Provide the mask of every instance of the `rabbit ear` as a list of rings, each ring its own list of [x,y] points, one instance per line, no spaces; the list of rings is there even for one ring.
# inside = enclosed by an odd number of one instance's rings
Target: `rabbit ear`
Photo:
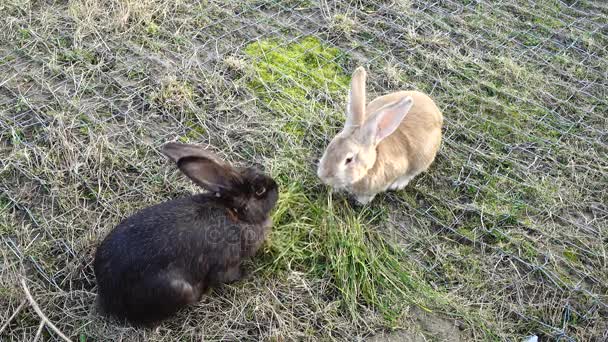
[[[195,183],[200,186],[214,193],[221,193],[234,192],[240,182],[240,175],[228,166],[219,164],[212,160],[204,157],[195,156],[181,158],[177,163],[179,169]]]
[[[188,157],[196,156],[203,157],[213,160],[217,162],[222,162],[215,154],[196,145],[179,143],[175,142],[170,142],[163,145],[160,151],[173,161],[177,163],[181,158]]]
[[[162,152],[176,163],[181,172],[187,176],[198,185],[212,192],[221,193],[233,191],[241,181],[239,173],[211,152],[203,149],[194,145],[175,143],[171,142],[163,146]]]
[[[347,110],[347,117],[345,127],[359,126],[363,124],[365,118],[366,96],[365,86],[366,80],[366,70],[360,65],[353,73],[351,83],[351,87],[348,99]]]
[[[408,96],[400,100],[386,105],[371,115],[361,128],[361,136],[364,143],[371,145],[376,145],[396,130],[413,105],[413,101],[412,97]]]

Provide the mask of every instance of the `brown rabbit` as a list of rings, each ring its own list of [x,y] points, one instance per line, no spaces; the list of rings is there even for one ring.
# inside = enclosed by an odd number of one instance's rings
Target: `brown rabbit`
[[[343,130],[333,138],[321,158],[318,169],[318,176],[322,182],[338,190],[343,189],[355,195],[358,202],[362,204],[370,202],[378,192],[403,189],[415,176],[424,171],[431,165],[441,144],[443,117],[440,110],[429,96],[417,91],[400,91],[376,98],[366,106],[366,95],[365,86],[366,72],[363,67],[358,67],[353,74],[347,108],[347,118]]]
[[[122,221],[103,241],[95,253],[94,268],[98,290],[98,301],[102,312],[135,324],[154,325],[189,304],[196,302],[209,286],[237,281],[241,276],[241,263],[244,258],[253,256],[263,242],[271,226],[270,213],[278,200],[278,186],[273,179],[252,168],[235,168],[225,163],[210,152],[196,146],[176,143],[167,143],[161,151],[175,162],[180,170],[197,184],[211,192],[176,199],[146,208]]]

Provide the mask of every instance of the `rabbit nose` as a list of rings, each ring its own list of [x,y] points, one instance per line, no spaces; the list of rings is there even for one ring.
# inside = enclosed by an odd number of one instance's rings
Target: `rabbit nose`
[[[318,167],[317,171],[317,175],[319,178],[323,178],[323,172],[320,167],[319,169]]]
[[[322,179],[327,177],[328,176],[328,172],[327,171],[322,169],[323,168],[318,168],[317,172],[317,176]]]
[[[330,170],[325,170],[319,169],[318,172],[318,177],[322,179],[327,179],[332,177],[332,172],[331,174]]]

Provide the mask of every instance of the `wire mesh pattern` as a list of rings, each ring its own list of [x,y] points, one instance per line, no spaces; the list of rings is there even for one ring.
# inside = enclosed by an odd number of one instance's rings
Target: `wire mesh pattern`
[[[194,189],[186,182],[170,182],[171,172],[155,151],[161,143],[181,137],[189,141],[217,145],[228,160],[253,160],[289,180],[305,178],[311,193],[322,189],[313,181],[317,157],[342,124],[349,74],[360,64],[369,68],[368,98],[401,89],[417,89],[430,93],[445,114],[444,144],[433,167],[401,192],[388,193],[376,201],[389,212],[385,224],[398,233],[400,247],[423,272],[426,283],[485,316],[500,339],[514,340],[529,333],[564,340],[600,340],[608,338],[608,258],[608,207],[608,7],[601,2],[523,1],[403,1],[387,2],[273,1],[195,2],[145,1],[138,3],[117,0],[105,2],[59,2],[50,6],[27,2],[4,5],[9,19],[2,26],[0,50],[0,132],[1,139],[0,226],[3,242],[2,289],[8,294],[1,318],[7,322],[21,302],[13,284],[23,262],[32,267],[34,289],[59,328],[72,332],[85,319],[94,296],[90,262],[96,242],[125,216],[140,208]],[[293,339],[307,336],[297,314],[317,319],[325,313],[298,307],[298,292],[287,292],[283,301],[295,306],[290,318],[275,318],[280,322],[217,323],[205,329],[225,332],[213,338],[268,338],[278,331]],[[342,340],[371,333],[341,321],[334,326],[314,327],[315,333]],[[203,319],[214,319],[213,312],[239,313],[238,305],[231,305],[231,289],[226,297],[202,305]],[[23,320],[2,330],[13,338],[37,335],[38,322]],[[160,337],[141,336],[137,338],[170,339],[176,335],[169,333]],[[321,294],[322,282],[307,284]],[[245,287],[255,293],[257,283]]]

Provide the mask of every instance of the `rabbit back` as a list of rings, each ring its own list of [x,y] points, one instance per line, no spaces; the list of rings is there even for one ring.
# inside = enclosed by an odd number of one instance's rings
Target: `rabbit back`
[[[417,174],[427,169],[433,161],[441,143],[441,130],[443,123],[443,116],[440,110],[429,96],[421,92],[415,91],[401,91],[377,98],[368,105],[367,110],[370,113],[380,108],[386,103],[393,102],[402,97],[409,96],[415,101],[413,106],[397,130],[378,145],[378,165],[390,166],[386,169],[394,169],[396,174],[387,174],[387,182],[396,177],[413,173]]]
[[[387,104],[395,102],[404,97],[411,97],[414,104],[395,132],[390,135],[376,146],[376,159],[366,176],[352,185],[352,190],[356,195],[364,197],[369,195],[372,199],[376,193],[391,189],[401,189],[414,177],[427,169],[432,163],[441,144],[441,128],[443,124],[443,116],[440,110],[429,96],[421,92],[415,91],[401,91],[379,97],[370,102],[366,108],[366,113],[374,113]]]
[[[215,205],[203,195],[199,195],[170,201],[146,208],[122,221],[104,240],[99,247],[95,256],[94,267],[98,285],[99,303],[103,312],[135,322],[151,322],[162,319],[174,313],[184,306],[198,300],[202,292],[210,285],[223,279],[223,272],[239,264],[241,259],[240,226],[229,219],[221,205]]]

